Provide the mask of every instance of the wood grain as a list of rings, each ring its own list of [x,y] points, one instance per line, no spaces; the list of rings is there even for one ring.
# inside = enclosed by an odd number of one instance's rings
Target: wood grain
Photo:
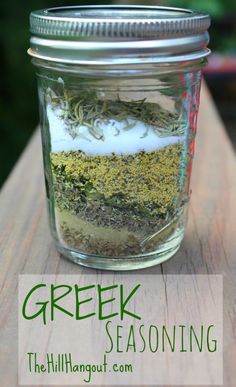
[[[181,248],[174,258],[162,265],[138,272],[166,275],[167,274],[224,274],[224,387],[235,386],[236,374],[236,256],[236,157],[221,120],[208,92],[204,86],[202,94],[195,162],[192,181],[192,195],[187,232]],[[45,204],[45,193],[43,177],[40,137],[37,131],[3,188],[0,195],[0,259],[1,265],[0,280],[0,363],[1,387],[12,387],[17,386],[17,288],[18,274],[77,274],[95,272],[92,270],[80,267],[60,257],[55,249],[49,233]],[[98,276],[102,273],[97,271]]]

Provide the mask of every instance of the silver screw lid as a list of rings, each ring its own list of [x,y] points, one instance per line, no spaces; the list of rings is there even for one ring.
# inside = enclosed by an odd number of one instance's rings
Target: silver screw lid
[[[143,6],[78,6],[76,7],[65,7],[45,9],[33,12],[30,16],[31,46],[29,50],[30,55],[39,58],[63,63],[86,64],[127,64],[173,62],[198,59],[208,55],[207,45],[209,41],[208,29],[210,25],[210,17],[206,14],[178,8]]]

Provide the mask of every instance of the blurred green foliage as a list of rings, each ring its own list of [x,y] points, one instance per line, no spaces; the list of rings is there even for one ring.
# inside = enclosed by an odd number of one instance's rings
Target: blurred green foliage
[[[0,68],[1,72],[0,117],[0,185],[4,180],[20,154],[38,122],[38,116],[37,93],[35,75],[35,71],[26,52],[29,45],[29,14],[31,10],[55,6],[86,4],[108,4],[114,2],[107,0],[76,1],[48,0],[35,0],[31,2],[24,0],[1,0],[0,5],[0,49],[1,55]],[[236,0],[181,0],[131,1],[127,0],[126,3],[147,4],[151,3],[157,5],[161,3],[170,5],[204,10],[208,12],[212,15],[214,20],[211,30],[211,42],[212,48],[225,51],[234,51],[236,48],[235,40],[236,34],[235,26]],[[226,20],[226,28],[219,27],[222,21]]]
[[[32,2],[28,1],[10,0],[12,1],[0,0],[0,50],[1,54],[0,69],[1,73],[0,114],[0,187],[19,156],[38,123],[38,115],[37,92],[35,75],[35,71],[27,54],[27,50],[29,46],[29,15],[32,10],[49,7],[58,6],[84,4],[88,4],[88,1],[67,1],[57,0],[56,2],[51,0],[35,0]],[[103,3],[103,1],[96,0],[91,3]]]
[[[210,14],[212,19],[212,23],[210,31],[211,41],[210,45],[213,51],[217,50],[223,52],[236,54],[236,0],[166,0],[165,3],[170,6],[188,8],[199,11],[204,11]]]
[[[212,17],[217,18],[221,17],[223,15],[229,11],[236,10],[236,2],[233,0],[167,0],[168,4],[171,6],[181,7],[208,12]]]
[[[26,52],[29,44],[28,21],[30,12],[32,8],[40,8],[48,6],[48,2],[43,0],[34,0],[34,2],[20,1],[2,1],[0,5],[0,21],[1,25],[0,32],[0,45],[1,59],[0,63],[1,75],[0,116],[0,183],[3,182],[12,166],[24,147],[38,121],[36,85],[33,69],[28,56]]]

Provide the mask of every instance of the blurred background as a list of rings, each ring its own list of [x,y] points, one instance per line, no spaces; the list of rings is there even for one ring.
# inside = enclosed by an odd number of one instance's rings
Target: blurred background
[[[31,10],[55,6],[93,4],[113,4],[166,5],[190,8],[205,11],[211,14],[212,20],[212,26],[210,30],[211,38],[210,48],[214,51],[209,60],[209,64],[205,71],[205,77],[224,122],[233,145],[236,149],[236,41],[236,0],[161,0],[125,1],[93,0],[89,1],[35,0],[30,2],[25,0],[1,0],[0,9],[0,18],[1,22],[0,35],[1,65],[0,98],[0,186],[3,184],[8,175],[31,136],[38,122],[38,110],[36,84],[34,69],[26,52],[29,45],[29,14]]]

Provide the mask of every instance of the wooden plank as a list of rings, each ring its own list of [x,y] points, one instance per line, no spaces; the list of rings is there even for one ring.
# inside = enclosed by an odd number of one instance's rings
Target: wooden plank
[[[235,386],[236,370],[235,364],[236,358],[236,261],[235,257],[236,249],[236,176],[235,172],[236,162],[236,157],[219,116],[207,91],[204,86],[202,94],[195,162],[192,183],[193,192],[191,202],[188,226],[185,239],[180,250],[174,258],[162,265],[141,271],[140,273],[165,274],[224,274],[224,387]],[[0,358],[1,387],[17,386],[17,284],[18,274],[73,274],[90,273],[94,271],[76,265],[60,257],[53,246],[48,227],[45,203],[45,193],[42,169],[41,146],[38,131],[34,136],[3,188],[0,195],[0,260],[1,264],[0,277],[0,341],[1,345]],[[99,276],[101,271],[96,271]]]

